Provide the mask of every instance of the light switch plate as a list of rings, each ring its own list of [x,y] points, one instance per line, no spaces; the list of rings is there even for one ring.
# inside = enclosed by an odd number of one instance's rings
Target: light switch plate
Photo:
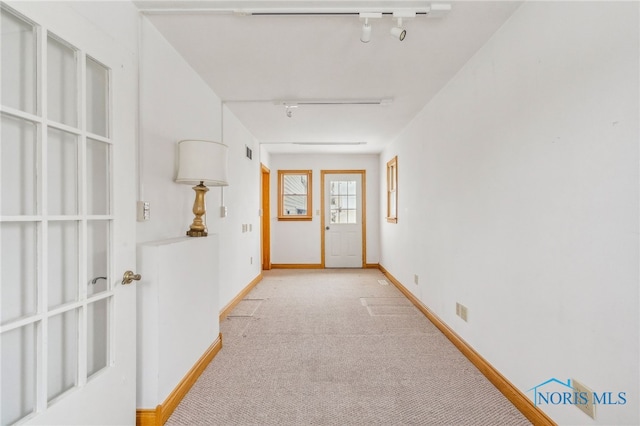
[[[145,201],[138,201],[137,204],[137,221],[140,222],[146,221],[150,220],[150,203]]]

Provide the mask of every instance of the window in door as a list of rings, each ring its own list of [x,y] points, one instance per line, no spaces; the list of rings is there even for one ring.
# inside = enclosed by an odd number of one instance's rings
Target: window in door
[[[329,222],[332,224],[357,224],[356,191],[356,181],[348,180],[330,181],[330,218]]]
[[[43,410],[71,389],[82,386],[96,373],[110,365],[110,339],[113,296],[111,263],[112,253],[111,165],[112,143],[110,136],[110,70],[71,44],[2,5],[0,12],[1,25],[0,44],[2,67],[0,102],[1,136],[0,149],[0,279],[1,417],[0,424],[12,424]]]

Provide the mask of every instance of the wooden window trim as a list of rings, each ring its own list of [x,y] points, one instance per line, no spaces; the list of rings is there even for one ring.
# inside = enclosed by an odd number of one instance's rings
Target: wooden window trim
[[[396,156],[386,163],[387,177],[387,210],[386,219],[388,223],[397,223],[398,219],[398,165],[397,156]],[[392,200],[394,201],[395,211],[392,211]]]
[[[313,219],[312,214],[312,170],[278,170],[278,221],[310,221]],[[284,177],[288,175],[306,175],[307,179],[307,205],[306,214],[302,215],[284,215]]]

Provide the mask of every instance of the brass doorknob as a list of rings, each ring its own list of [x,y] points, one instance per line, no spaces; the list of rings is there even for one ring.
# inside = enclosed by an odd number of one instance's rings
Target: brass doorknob
[[[129,284],[133,281],[138,281],[142,278],[140,274],[136,274],[132,271],[126,271],[123,276],[122,284],[124,285]]]

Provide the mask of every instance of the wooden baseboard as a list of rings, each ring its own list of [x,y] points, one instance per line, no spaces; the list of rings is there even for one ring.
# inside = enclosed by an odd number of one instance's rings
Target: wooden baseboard
[[[459,336],[435,314],[418,299],[402,284],[381,265],[378,267],[384,275],[436,326],[456,347],[460,352],[468,358],[476,367],[525,417],[535,425],[556,425],[556,423],[541,410],[524,394],[510,382],[506,378]]]
[[[322,264],[272,264],[271,267],[273,269],[323,269],[323,268]]]
[[[157,406],[156,409],[136,409],[136,426],[161,426],[166,422],[180,402],[188,392],[210,362],[215,357],[222,347],[222,333],[218,337],[184,377],[163,403]]]
[[[162,406],[158,404],[158,408],[154,409],[136,409],[136,426],[161,426],[160,420],[161,416],[161,410],[157,410]]]
[[[271,267],[273,269],[324,269],[323,264],[272,264]],[[378,263],[368,263],[364,265],[364,269],[379,269],[380,267]]]
[[[237,296],[233,299],[220,311],[219,318],[220,321],[223,321],[227,316],[235,307],[263,278],[262,272],[252,280],[243,290],[239,292]]]

